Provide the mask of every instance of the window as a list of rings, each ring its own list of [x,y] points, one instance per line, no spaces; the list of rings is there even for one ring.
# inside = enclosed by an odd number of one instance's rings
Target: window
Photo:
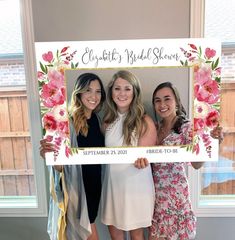
[[[40,115],[38,103],[38,96],[37,83],[34,70],[34,62],[32,20],[31,0],[0,0],[0,18],[1,22],[0,31],[0,40],[1,42],[0,51],[0,119],[1,123],[0,128],[0,216],[45,216],[47,212],[45,185],[45,171],[43,161],[39,159],[38,143],[41,135],[40,122]],[[27,44],[24,44],[24,39],[27,39]]]
[[[201,1],[191,1],[191,37],[200,37],[219,38],[222,42],[222,48],[221,65],[222,69],[221,92],[221,125],[223,126],[225,138],[223,142],[220,146],[218,162],[206,162],[199,172],[189,168],[189,177],[192,193],[192,199],[195,210],[198,216],[235,216],[235,130],[234,126],[235,120],[235,59],[235,20],[233,15],[235,10],[235,2],[232,0],[225,0],[222,5],[221,2],[217,0],[211,0]]]

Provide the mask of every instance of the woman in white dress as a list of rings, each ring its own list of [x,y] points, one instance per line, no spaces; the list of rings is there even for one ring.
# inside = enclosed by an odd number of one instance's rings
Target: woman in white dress
[[[144,239],[143,228],[150,226],[153,214],[154,198],[154,188],[152,174],[150,166],[140,170],[135,167],[134,164],[112,164],[107,166],[103,186],[101,204],[101,221],[108,226],[112,240],[124,240],[124,231],[130,231],[131,240],[140,240]],[[107,93],[107,106],[104,119],[105,143],[105,147],[132,146],[151,146],[156,145],[157,139],[156,129],[153,121],[145,112],[142,101],[140,83],[135,75],[128,71],[118,71],[113,77],[108,86]]]

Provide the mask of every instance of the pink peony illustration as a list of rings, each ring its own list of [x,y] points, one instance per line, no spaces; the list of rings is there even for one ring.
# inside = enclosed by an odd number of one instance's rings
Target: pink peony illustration
[[[211,128],[216,127],[219,123],[219,115],[218,111],[214,110],[210,112],[206,118],[206,125]]]
[[[65,99],[65,94],[64,77],[60,72],[53,70],[48,73],[49,83],[42,86],[42,89],[41,96],[44,106],[51,108],[57,105],[60,105],[64,103]]]
[[[201,86],[198,84],[195,85],[194,90],[195,97],[196,97],[198,101],[202,101],[208,103],[208,104],[212,104],[216,103],[219,99],[219,87],[217,82],[213,80],[208,80],[208,81],[203,83]]]
[[[46,130],[51,131],[55,131],[57,128],[57,123],[54,117],[51,113],[46,113],[43,118],[43,125]]]
[[[198,68],[194,68],[194,72],[195,80],[198,84],[203,84],[208,81],[211,80],[212,71],[211,68],[206,65],[204,65],[199,68],[199,65]]]

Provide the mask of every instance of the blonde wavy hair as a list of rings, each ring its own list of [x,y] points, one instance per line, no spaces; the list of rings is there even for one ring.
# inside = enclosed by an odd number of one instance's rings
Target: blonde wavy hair
[[[70,105],[68,109],[69,115],[73,122],[76,133],[76,134],[80,133],[84,136],[87,136],[88,132],[88,128],[87,119],[85,115],[85,108],[81,100],[81,94],[86,92],[89,87],[89,86],[92,81],[98,80],[99,83],[101,88],[101,99],[99,104],[94,111],[97,112],[101,109],[102,105],[105,100],[106,96],[105,95],[105,91],[101,80],[96,74],[90,73],[85,73],[78,76],[78,77],[75,83],[73,91],[71,97]]]
[[[140,83],[138,79],[134,74],[130,72],[125,70],[121,70],[114,74],[112,78],[107,87],[107,96],[105,109],[104,120],[104,124],[111,124],[117,119],[118,115],[117,111],[117,107],[115,103],[112,98],[112,92],[113,86],[115,82],[119,77],[127,81],[132,85],[133,89],[133,98],[131,103],[126,117],[124,121],[123,129],[124,143],[131,146],[131,140],[134,133],[137,138],[141,137],[141,133],[143,133],[146,129],[146,123],[144,119],[145,111],[144,106],[142,100],[142,96]]]

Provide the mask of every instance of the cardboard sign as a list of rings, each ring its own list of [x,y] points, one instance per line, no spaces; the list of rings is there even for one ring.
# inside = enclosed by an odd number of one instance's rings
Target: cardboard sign
[[[146,40],[123,40],[101,41],[55,42],[40,42],[36,43],[37,76],[38,78],[43,131],[44,137],[51,141],[59,147],[59,153],[55,160],[53,152],[46,155],[47,165],[64,164],[87,164],[132,163],[139,157],[145,157],[151,162],[173,162],[218,161],[218,140],[213,139],[210,135],[210,131],[219,121],[220,93],[220,79],[221,43],[214,39],[148,39]],[[165,80],[171,81],[172,76],[176,76],[180,70],[185,77],[174,78],[174,85],[180,84],[182,89],[180,94],[187,106],[188,116],[192,125],[192,141],[189,145],[171,146],[135,147],[74,148],[71,147],[68,116],[68,108],[73,84],[79,74],[87,72],[95,73],[107,82],[111,79],[112,75],[120,69],[124,69],[134,73],[140,80],[143,90],[144,102],[150,116],[154,116],[151,104],[152,92],[159,83]],[[168,75],[170,71],[172,75]]]

